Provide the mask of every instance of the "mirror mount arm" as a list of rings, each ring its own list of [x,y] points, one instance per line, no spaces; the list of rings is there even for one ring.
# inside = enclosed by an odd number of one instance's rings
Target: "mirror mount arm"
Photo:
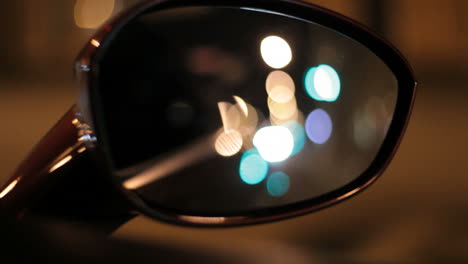
[[[105,233],[110,233],[136,215],[131,213],[132,207],[118,192],[109,179],[96,162],[95,154],[92,148],[87,147],[94,139],[88,126],[79,122],[78,118],[80,114],[74,105],[36,146],[26,159],[19,166],[12,176],[0,190],[0,214],[22,220],[41,218],[63,221]]]

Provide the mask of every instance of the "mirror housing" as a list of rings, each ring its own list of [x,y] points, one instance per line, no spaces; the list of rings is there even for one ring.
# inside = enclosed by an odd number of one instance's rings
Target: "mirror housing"
[[[63,145],[61,149],[92,156],[97,165],[95,177],[101,177],[103,183],[119,194],[119,213],[135,211],[173,223],[189,225],[226,226],[267,222],[309,213],[347,199],[366,188],[378,178],[392,158],[403,135],[410,114],[415,92],[415,81],[409,65],[393,46],[361,25],[332,11],[298,1],[163,0],[145,2],[123,13],[102,27],[85,46],[74,65],[81,87],[77,113],[81,119],[79,127],[65,132],[73,139],[73,143]],[[124,84],[127,70],[145,74],[145,69],[163,79],[172,74],[177,82],[193,78],[200,82],[215,77],[235,87],[241,78],[221,68],[239,69],[239,58],[245,58],[244,66],[255,69],[249,78],[259,81],[262,85],[254,84],[255,89],[237,89],[220,94],[209,92],[199,98],[194,108],[184,101],[169,101],[191,92],[199,97],[201,88],[185,87],[184,93],[170,89],[161,102],[171,102],[158,110],[157,115],[165,114],[165,120],[175,126],[182,124],[198,113],[202,116],[190,128],[199,133],[192,138],[180,130],[164,128],[165,138],[146,144],[151,133],[131,121],[144,115],[125,115],[125,111],[134,111],[135,105],[122,106],[123,112],[114,115],[121,105],[117,104],[116,109],[108,106],[123,99],[132,102],[154,98],[154,94],[143,93],[132,99],[124,92],[119,99],[112,94],[127,90],[112,89],[109,80],[113,80],[115,85]],[[229,49],[220,48],[234,42],[224,33],[210,40],[224,40],[223,45],[190,45],[186,68],[173,66],[165,55],[175,50],[177,42],[171,42],[160,35],[175,33],[168,30],[162,34],[156,34],[162,41],[136,43],[129,51],[127,60],[136,64],[118,65],[126,55],[117,43],[130,44],[133,36],[147,36],[149,25],[159,29],[168,23],[178,24],[170,19],[152,24],[142,24],[143,20],[159,19],[161,13],[192,9],[184,19],[191,21],[190,26],[197,25],[197,16],[189,15],[193,10],[207,12],[199,17],[210,17],[210,10],[222,10],[221,17],[232,22],[242,14],[251,18],[242,28],[247,34],[239,36],[245,39],[251,38],[252,48],[236,53],[236,44]],[[355,143],[337,144],[350,139],[336,136],[349,128],[336,121],[363,115],[366,111],[376,115],[358,124],[353,133],[366,126],[365,133],[374,125],[385,130],[364,160],[347,178],[314,192],[305,191],[288,199],[290,193],[298,194],[292,187],[305,186],[308,191],[313,184],[299,181],[304,176],[293,169],[304,171],[310,158],[336,152],[344,147],[351,149],[360,149],[360,142],[354,138]],[[230,173],[220,173],[233,181],[218,183],[237,188],[212,188],[217,194],[186,191],[195,184],[191,179],[164,184],[153,184],[156,175],[165,167],[164,177],[175,174],[207,161],[201,155],[206,149],[219,167],[211,168],[215,173],[225,166]],[[332,60],[318,56],[298,61],[311,42],[301,42],[300,33],[309,26],[313,28],[308,30],[324,37],[335,37],[333,44],[346,43],[356,48],[337,55],[367,55],[354,57],[354,64],[342,60],[342,66]],[[39,169],[26,174],[18,173],[2,189],[8,199],[0,199],[4,207],[14,208],[15,214],[24,214],[30,206],[27,201],[42,196],[40,191],[20,203],[12,204],[20,189],[32,179],[32,175],[45,169]],[[389,100],[370,96],[366,100],[368,106],[345,108],[357,100],[348,93],[362,87],[353,84],[361,78],[367,89],[359,91],[364,95],[374,87],[382,90],[389,82],[395,91]],[[67,174],[65,168],[78,160],[58,152],[50,152],[50,158],[40,166],[47,168],[43,177],[60,173]],[[268,167],[259,180],[242,174],[244,160],[257,160],[253,167]],[[293,62],[269,59],[264,43],[276,42],[275,51],[289,45],[283,58],[292,58]],[[309,119],[311,123],[324,122],[323,127],[339,127],[338,133],[330,131],[319,137],[307,130]],[[314,161],[323,173],[335,174],[342,166],[331,159],[324,161],[319,159]],[[325,76],[325,83],[340,84],[335,89],[308,88],[307,82],[316,85],[318,76]],[[284,155],[268,155],[280,153],[277,148],[270,149],[276,138],[282,138],[277,142],[292,142]],[[145,56],[152,46],[165,43],[165,48],[158,55],[161,61],[152,60],[152,56]],[[216,203],[224,203],[224,193],[236,199],[231,207],[221,208]],[[275,31],[275,19],[291,23],[291,28]],[[145,86],[145,76],[129,74],[138,87]],[[365,70],[371,77],[364,79],[347,69]],[[246,112],[257,112],[255,125],[247,126],[251,120]],[[299,131],[305,147],[295,148],[299,145],[294,131]],[[74,117],[60,121],[68,126],[77,122]],[[380,67],[389,74],[377,74],[370,72]],[[279,91],[283,96],[278,97],[274,87],[290,87]],[[37,157],[33,154],[24,164],[31,164]],[[139,141],[138,147],[128,152],[135,140]],[[333,108],[333,102],[345,102],[347,97],[347,103]],[[346,158],[359,151],[344,151]],[[293,106],[286,104],[292,97],[296,98]],[[199,170],[208,173],[211,166],[205,166]],[[376,120],[383,116],[386,121],[379,125]],[[150,152],[158,145],[164,145],[155,153]],[[171,134],[178,135],[181,140],[175,142]],[[326,49],[312,54],[317,55],[328,53]],[[342,50],[334,48],[330,54],[336,54]],[[294,126],[283,125],[289,121],[295,121]],[[135,179],[145,179],[140,187]],[[332,140],[334,148],[325,149]],[[390,107],[385,109],[386,101],[392,102]],[[218,20],[209,20],[208,25],[212,25]],[[151,185],[156,189],[140,189]],[[259,24],[247,23],[259,19]],[[279,85],[268,86],[272,83],[279,81]],[[290,90],[291,79],[295,88]],[[238,124],[225,120],[238,120]],[[262,32],[256,25],[263,25]],[[176,75],[183,68],[183,75]],[[373,80],[372,76],[379,76],[378,80]],[[369,60],[378,63],[366,64]],[[241,131],[250,131],[245,136]],[[122,143],[127,148],[119,149]],[[223,63],[213,66],[213,62]],[[207,31],[205,37],[212,35]]]

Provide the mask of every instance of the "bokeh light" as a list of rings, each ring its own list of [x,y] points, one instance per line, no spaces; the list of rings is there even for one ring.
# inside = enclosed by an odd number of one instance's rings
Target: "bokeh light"
[[[237,105],[245,117],[249,115],[247,103],[240,97],[238,96],[233,96],[234,100],[236,101]]]
[[[280,103],[284,103],[290,101],[294,97],[295,91],[295,85],[293,80],[291,76],[285,72],[281,71],[272,71],[268,76],[266,80],[266,89],[269,96],[273,101]]]
[[[282,103],[275,101],[272,98],[268,97],[268,107],[270,111],[270,115],[274,116],[275,119],[288,120],[294,117],[295,114],[297,114],[297,105],[296,98],[292,97],[289,101]]]
[[[241,117],[238,108],[234,105],[228,102],[218,102],[218,107],[224,129],[227,132],[232,130],[236,130],[239,128],[240,122]]]
[[[294,141],[294,147],[291,155],[294,155],[298,153],[304,148],[306,140],[306,135],[304,127],[298,122],[296,121],[291,120],[286,122],[282,124],[282,126],[288,128],[291,133],[293,137]]]
[[[77,0],[74,9],[74,15],[75,23],[78,27],[88,29],[93,29],[98,27],[104,23],[112,14],[117,4],[115,0]]]
[[[266,64],[271,67],[275,69],[280,69],[286,67],[292,60],[292,51],[290,46],[287,41],[280,37],[276,36],[269,36],[262,40],[261,45],[261,55]]]
[[[316,109],[309,114],[306,120],[305,125],[306,134],[311,141],[317,144],[323,144],[328,141],[332,133],[333,127],[332,121],[330,117],[327,112],[322,109]]]
[[[257,184],[264,180],[268,172],[269,167],[267,162],[263,159],[255,149],[250,149],[244,153],[241,159],[239,170],[240,178],[246,183],[252,185]]]
[[[243,135],[248,135],[253,134],[257,127],[258,121],[259,119],[257,110],[251,105],[247,103],[246,102],[247,116],[243,115],[241,116],[240,125],[240,129]]]
[[[243,144],[243,140],[242,136],[239,132],[234,130],[226,132],[223,130],[218,136],[216,139],[215,144],[214,146],[216,151],[219,155],[227,157],[232,156],[238,153],[241,149]]]
[[[307,94],[314,99],[320,101],[324,101],[333,102],[337,100],[340,94],[341,90],[341,82],[340,78],[338,74],[334,68],[328,65],[323,64],[316,67],[309,69],[305,77],[304,83]]]
[[[273,115],[270,115],[270,121],[272,125],[281,125],[286,122],[291,121],[296,121],[299,123],[303,124],[304,122],[304,116],[302,112],[298,109],[297,110],[293,116],[286,119],[282,119],[278,118]]]
[[[293,136],[290,131],[286,128],[281,126],[268,126],[270,127],[265,127],[258,130],[253,139],[253,144],[257,149],[263,159],[269,162],[280,162],[285,160],[290,157],[294,148],[294,140]]]
[[[276,197],[278,197],[282,196],[288,192],[290,185],[290,179],[289,177],[286,173],[282,172],[274,172],[268,177],[267,182],[267,190],[270,195]]]

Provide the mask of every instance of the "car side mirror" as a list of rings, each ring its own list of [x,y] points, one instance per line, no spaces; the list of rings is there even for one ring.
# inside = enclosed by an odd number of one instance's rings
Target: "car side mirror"
[[[38,163],[44,176],[60,173],[80,155],[90,155],[101,171],[97,174],[130,205],[128,211],[137,211],[155,218],[181,224],[227,226],[271,221],[308,213],[339,202],[361,191],[377,179],[391,159],[404,132],[410,113],[415,91],[415,81],[409,66],[396,49],[381,38],[350,19],[317,6],[296,1],[175,0],[171,1],[149,1],[130,9],[102,27],[83,49],[76,62],[76,74],[82,86],[77,106],[60,124],[68,129],[56,130],[57,135],[69,135],[69,139],[47,155],[48,159]],[[31,169],[25,175],[23,167],[4,187],[0,201],[19,212],[27,203],[15,204],[15,189],[37,171]]]

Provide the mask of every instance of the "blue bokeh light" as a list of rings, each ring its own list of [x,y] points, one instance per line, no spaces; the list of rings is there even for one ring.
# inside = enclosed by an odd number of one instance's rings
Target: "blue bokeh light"
[[[288,192],[290,185],[290,180],[288,175],[283,172],[274,172],[268,177],[267,184],[267,190],[270,195],[275,197],[279,197],[282,196]]]
[[[332,133],[333,127],[332,121],[330,117],[327,112],[322,109],[316,109],[309,114],[306,120],[305,128],[308,138],[313,142],[317,144],[323,144],[328,141]]]
[[[294,147],[291,155],[295,155],[300,152],[304,148],[306,140],[306,136],[304,127],[298,122],[293,120],[283,123],[281,126],[288,128],[293,136],[294,142]]]
[[[239,169],[239,173],[242,180],[246,183],[252,185],[257,184],[264,180],[268,172],[269,167],[267,162],[261,157],[257,150],[251,149],[244,153],[241,159]]]
[[[341,90],[341,82],[340,78],[338,74],[334,68],[330,66],[325,64],[318,65],[320,66],[310,68],[306,73],[304,81],[305,89],[308,95],[312,98],[318,101],[324,101],[333,102],[337,100],[340,94]]]

